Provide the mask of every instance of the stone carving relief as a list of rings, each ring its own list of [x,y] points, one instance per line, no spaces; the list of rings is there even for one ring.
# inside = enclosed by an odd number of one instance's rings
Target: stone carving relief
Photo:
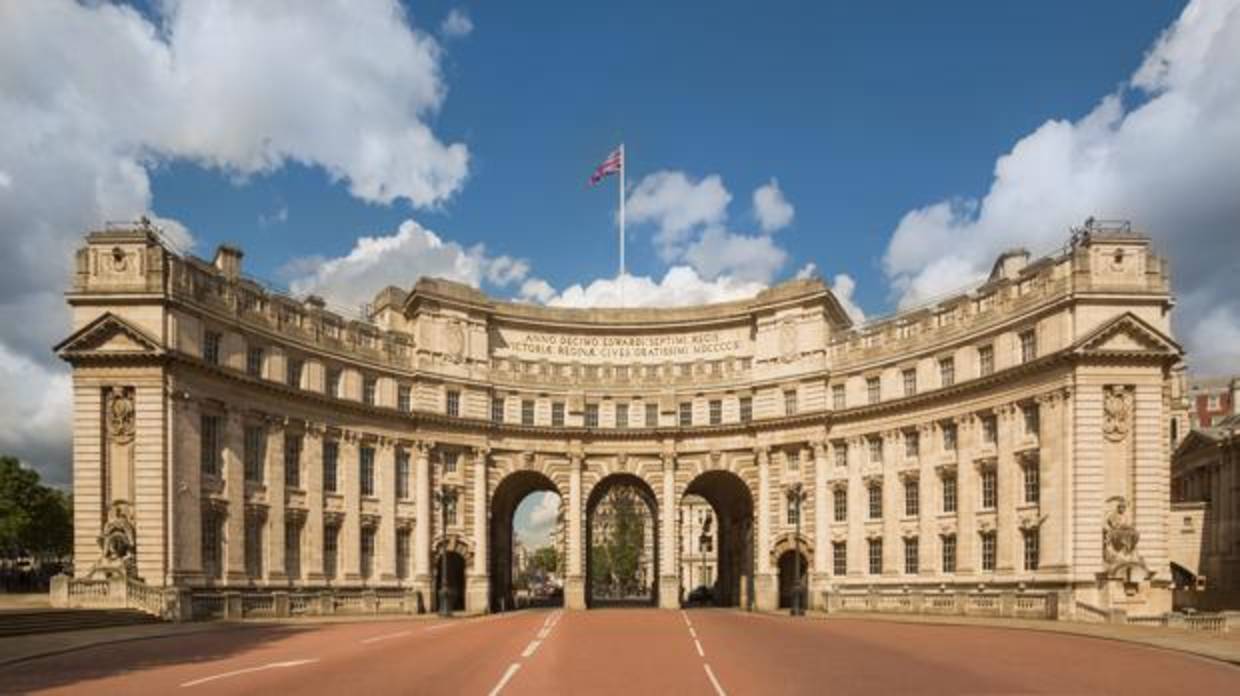
[[[107,398],[106,423],[108,435],[112,442],[118,444],[127,444],[133,440],[135,429],[134,404],[132,390],[118,387],[109,390]]]
[[[799,352],[797,342],[797,328],[795,323],[790,319],[785,321],[780,325],[779,340],[779,344],[781,360],[785,362],[791,362],[795,360]]]
[[[122,501],[115,501],[109,511],[108,519],[97,538],[100,551],[99,557],[89,572],[88,577],[99,575],[109,578],[117,577],[138,579],[136,560],[136,532],[129,503]]]
[[[1123,442],[1129,434],[1132,408],[1132,396],[1127,388],[1119,386],[1110,386],[1105,388],[1103,408],[1104,412],[1103,431],[1104,437],[1111,442]]]
[[[453,360],[459,360],[463,358],[465,349],[465,334],[463,329],[459,323],[452,323],[447,326],[445,330],[445,344],[446,352]]]
[[[1128,584],[1138,583],[1149,578],[1152,574],[1141,555],[1136,551],[1140,538],[1140,534],[1132,522],[1128,512],[1128,503],[1124,497],[1114,496],[1106,501],[1111,511],[1106,515],[1103,531],[1103,557],[1106,568],[1105,572],[1106,578],[1121,580]]]

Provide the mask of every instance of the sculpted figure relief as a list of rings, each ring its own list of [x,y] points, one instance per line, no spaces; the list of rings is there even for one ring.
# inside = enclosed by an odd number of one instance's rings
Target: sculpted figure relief
[[[107,413],[107,428],[109,436],[116,442],[122,444],[128,442],[133,439],[135,428],[133,395],[123,388],[114,388],[109,391]]]
[[[1123,580],[1127,582],[1138,582],[1148,578],[1150,573],[1143,558],[1136,550],[1140,538],[1140,534],[1129,518],[1127,500],[1121,496],[1115,496],[1107,500],[1110,511],[1106,517],[1103,532],[1103,555],[1106,566],[1106,575],[1111,578]]]
[[[137,579],[136,552],[136,533],[128,503],[119,500],[114,502],[109,512],[109,517],[97,539],[100,549],[100,556],[88,574],[93,577],[98,574],[108,577],[118,576]]]

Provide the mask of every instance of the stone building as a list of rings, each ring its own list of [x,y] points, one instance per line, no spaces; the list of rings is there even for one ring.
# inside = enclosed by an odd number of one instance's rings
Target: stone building
[[[1240,609],[1240,415],[1231,415],[1214,421],[1212,426],[1195,429],[1186,436],[1174,453],[1172,464],[1172,490],[1173,500],[1171,556],[1177,587],[1184,591],[1176,593],[1177,603],[1201,609]]]
[[[1230,376],[1207,378],[1190,378],[1188,386],[1189,409],[1188,407],[1189,425],[1190,429],[1210,428],[1219,420],[1235,415],[1240,415],[1240,377]]]
[[[1170,608],[1168,544],[1170,425],[1182,396],[1181,351],[1170,334],[1171,293],[1166,263],[1129,227],[1094,224],[1054,256],[1036,259],[1021,251],[1003,254],[986,282],[969,292],[857,327],[820,280],[795,280],[734,303],[663,309],[561,309],[498,301],[464,285],[429,278],[378,293],[363,319],[328,311],[322,299],[274,294],[242,273],[242,251],[222,246],[211,262],[174,253],[146,226],[91,232],[79,252],[71,290],[72,334],[55,349],[73,368],[75,547],[79,574],[110,567],[151,586],[215,589],[398,588],[423,598],[446,582],[470,611],[510,607],[513,511],[534,490],[556,491],[566,506],[566,604],[587,607],[591,515],[606,492],[623,483],[639,490],[655,521],[656,604],[675,607],[682,589],[678,508],[686,496],[701,496],[713,510],[717,602],[774,608],[789,554],[801,549],[813,606],[864,593],[913,594],[1007,592],[1054,598],[1060,616],[1084,607],[1152,613]],[[786,491],[799,482],[806,493],[798,539]],[[116,541],[101,554],[98,538]]]
[[[717,577],[715,548],[716,540],[713,511],[709,502],[699,495],[685,495],[680,503],[679,516],[681,558],[680,577],[681,588],[687,593],[700,586],[712,588]]]

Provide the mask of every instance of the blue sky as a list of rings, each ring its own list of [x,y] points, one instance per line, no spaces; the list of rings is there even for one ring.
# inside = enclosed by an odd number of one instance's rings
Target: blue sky
[[[354,308],[387,284],[410,286],[424,273],[474,284],[499,297],[579,307],[624,303],[656,305],[732,300],[798,275],[820,274],[859,322],[979,281],[1006,248],[1054,249],[1087,216],[1130,218],[1171,262],[1177,303],[1172,324],[1194,374],[1240,373],[1240,69],[1240,0],[995,3],[587,3],[435,2],[395,5],[396,0],[217,0],[78,3],[73,0],[16,0],[0,3],[0,216],[9,263],[0,279],[0,422],[0,453],[13,453],[57,484],[68,482],[71,399],[68,371],[48,349],[70,332],[64,295],[81,235],[105,222],[153,215],[175,243],[208,257],[222,240],[242,245],[250,274]],[[616,181],[585,187],[592,168],[621,140],[628,146],[629,276],[616,280]]]

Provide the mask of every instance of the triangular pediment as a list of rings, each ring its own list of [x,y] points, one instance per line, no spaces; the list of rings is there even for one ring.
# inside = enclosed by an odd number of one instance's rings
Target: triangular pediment
[[[1194,429],[1188,433],[1176,448],[1173,454],[1173,458],[1178,458],[1196,450],[1207,447],[1212,448],[1217,446],[1219,440],[1210,433],[1202,430]]]
[[[1077,342],[1076,352],[1088,354],[1146,354],[1155,353],[1177,355],[1183,354],[1182,348],[1172,339],[1132,313],[1126,313],[1113,319],[1094,330]]]
[[[139,328],[110,312],[102,315],[80,329],[58,345],[54,349],[61,358],[70,361],[86,358],[133,357],[155,356],[162,354],[163,350],[158,341]]]

